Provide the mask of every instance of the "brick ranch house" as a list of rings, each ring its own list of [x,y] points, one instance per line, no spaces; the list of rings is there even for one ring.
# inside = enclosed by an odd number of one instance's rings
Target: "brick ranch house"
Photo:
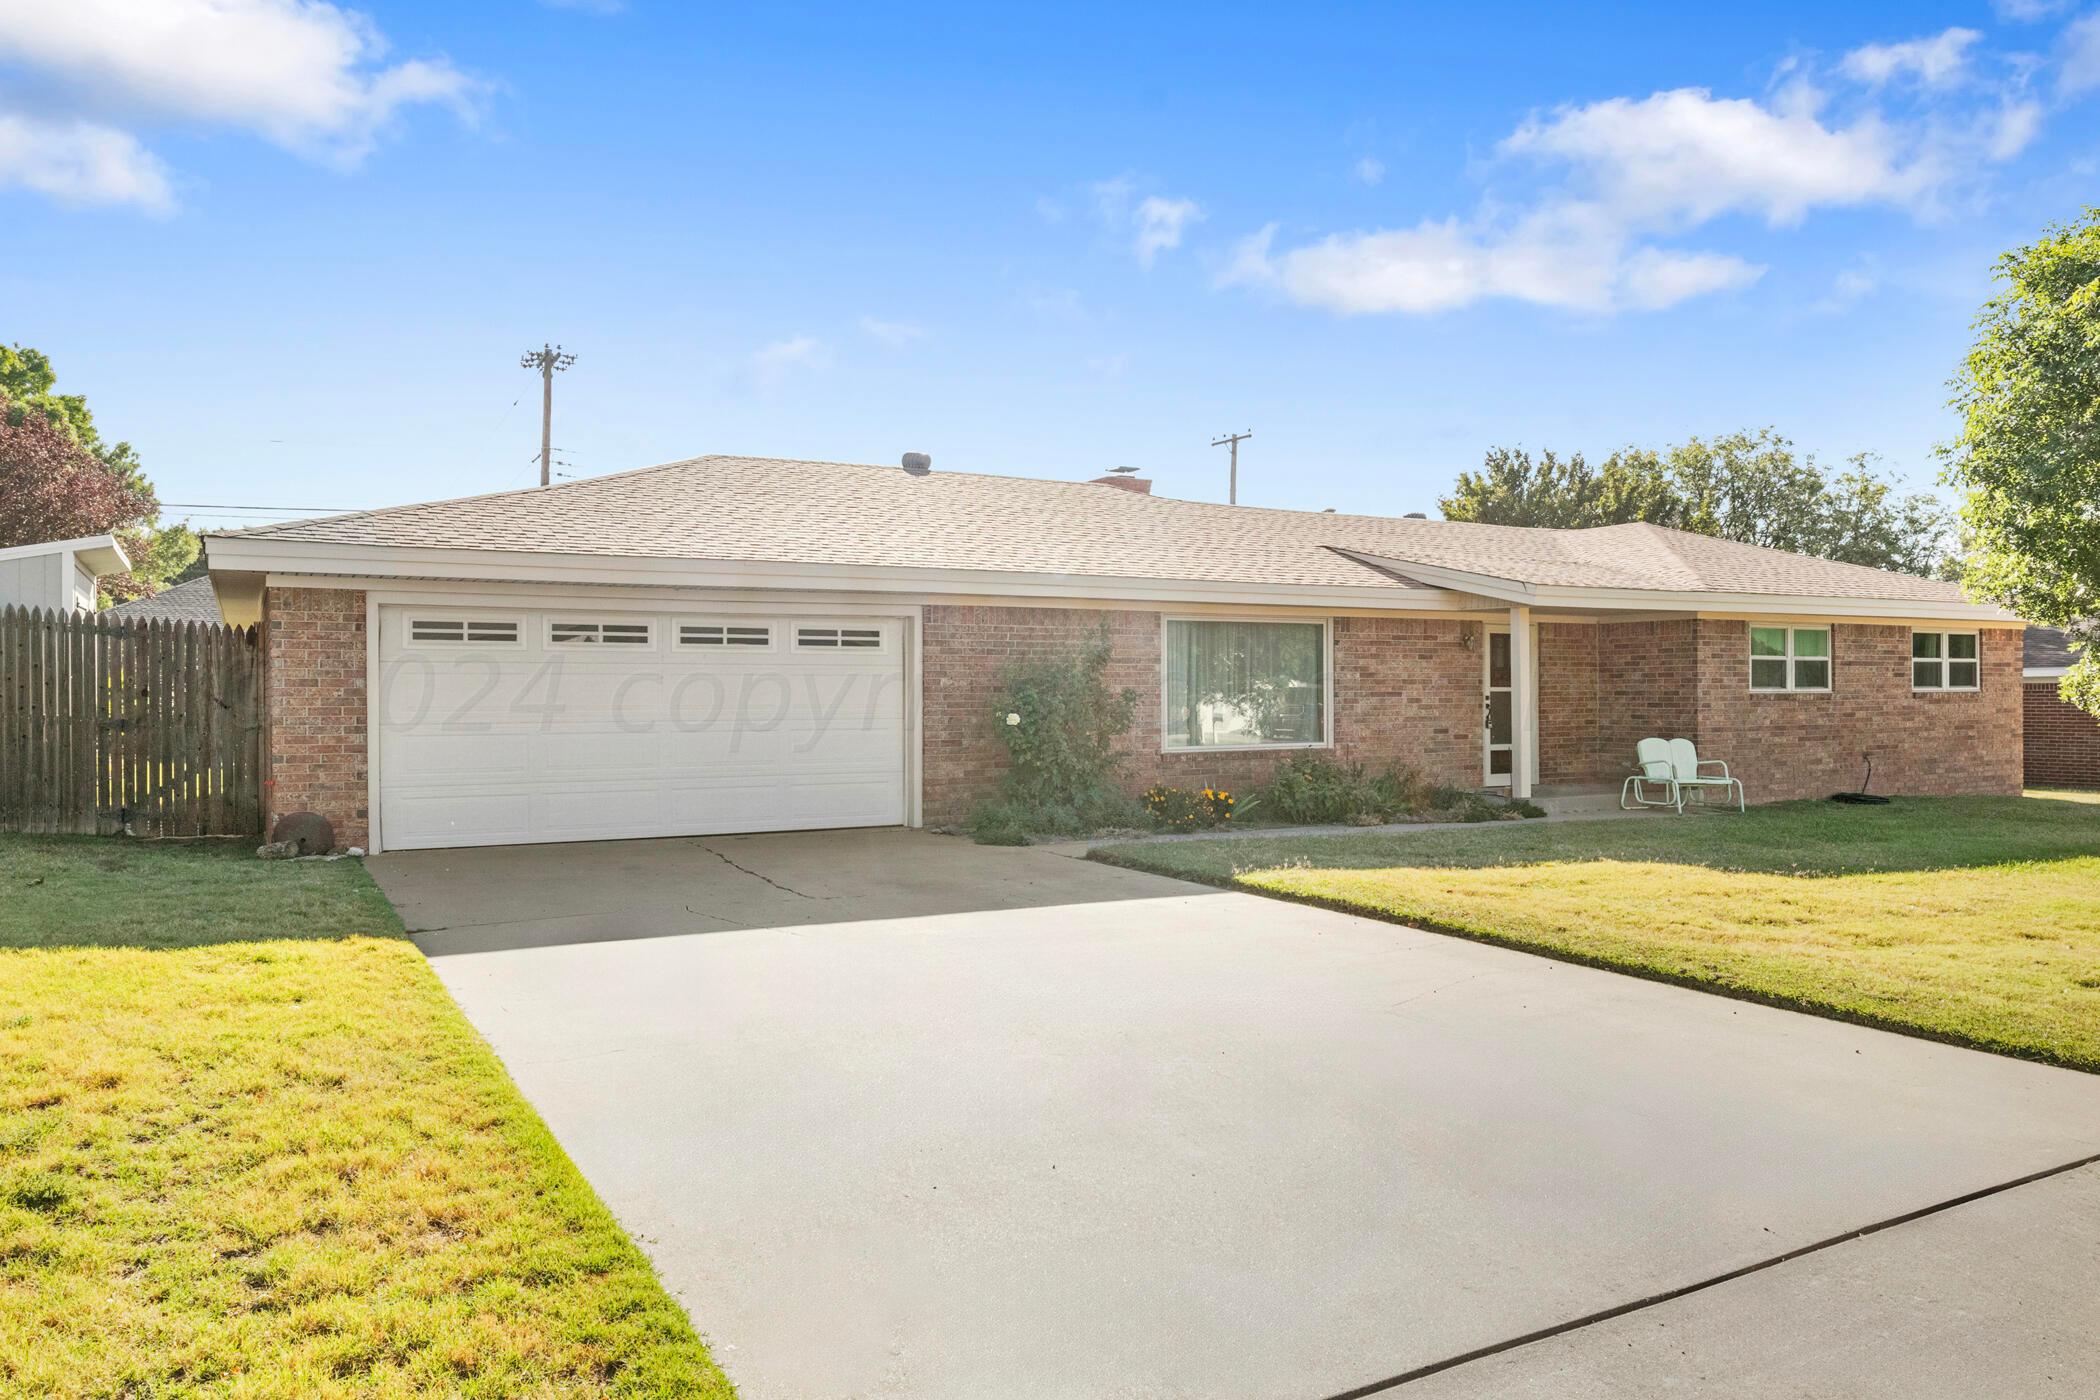
[[[1002,672],[1014,661],[1062,652],[1104,624],[1113,640],[1112,680],[1143,697],[1124,746],[1129,784],[1253,786],[1295,751],[1415,768],[1436,782],[1529,794],[1535,784],[1615,783],[1644,735],[1687,736],[1742,776],[1754,802],[1853,789],[1871,753],[1876,791],[1899,793],[2015,793],[2022,784],[2021,624],[1944,584],[1640,525],[1561,531],[1226,506],[1153,497],[1144,481],[1065,482],[833,463],[708,457],[603,478],[214,535],[207,542],[211,578],[228,621],[265,623],[269,814],[310,808],[332,819],[342,843],[382,849],[957,821],[1000,774],[1004,750],[994,729]]]
[[[2100,719],[2063,700],[2059,692],[2061,678],[2078,659],[2078,652],[2061,629],[2032,626],[2026,630],[2024,652],[2024,767],[2026,783],[2038,786],[2100,787]]]

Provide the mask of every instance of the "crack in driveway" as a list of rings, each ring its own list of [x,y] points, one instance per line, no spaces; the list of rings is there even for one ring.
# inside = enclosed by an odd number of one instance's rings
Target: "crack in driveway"
[[[819,901],[830,897],[810,894],[780,883],[761,873],[740,864],[722,852],[701,842],[697,841],[693,843],[697,848],[715,856],[730,867],[787,894],[814,901]]]

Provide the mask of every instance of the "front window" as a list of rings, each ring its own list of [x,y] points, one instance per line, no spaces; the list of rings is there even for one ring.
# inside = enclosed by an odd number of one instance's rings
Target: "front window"
[[[1751,627],[1750,632],[1750,688],[1754,691],[1828,691],[1831,683],[1830,630],[1823,628]]]
[[[1324,623],[1189,620],[1168,619],[1163,625],[1164,747],[1174,749],[1320,745],[1326,742],[1326,627]]]
[[[1913,689],[1922,690],[1976,690],[1979,684],[1978,633],[1915,631],[1912,640]]]

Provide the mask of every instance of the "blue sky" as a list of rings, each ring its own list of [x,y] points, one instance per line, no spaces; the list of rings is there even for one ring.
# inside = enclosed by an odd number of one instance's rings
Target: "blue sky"
[[[1390,513],[1423,508],[1495,443],[1591,452],[1770,423],[1826,459],[1868,449],[1926,485],[1951,373],[1998,253],[2077,213],[2100,181],[2100,12],[2030,0],[1968,5],[1623,6],[1609,22],[1562,7],[1261,6],[972,8],[374,3],[351,9],[285,0],[0,0],[0,338],[46,349],[108,430],[135,441],[165,501],[361,508],[532,483],[538,387],[517,356],[551,338],[580,357],[558,384],[555,440],[569,471],[586,476],[714,451],[885,462],[924,449],[940,468],[1075,478],[1129,463],[1174,496],[1223,499],[1222,432],[1244,428],[1243,501]]]

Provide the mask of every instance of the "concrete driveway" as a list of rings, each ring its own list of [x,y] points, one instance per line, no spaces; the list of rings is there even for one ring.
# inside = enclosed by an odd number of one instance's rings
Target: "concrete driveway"
[[[1329,1397],[1395,1387],[1432,1396],[1714,1394],[2084,1395],[2100,1362],[2100,1168],[2060,1170],[2100,1152],[2100,1079],[1829,1022],[1337,914],[1181,884],[1048,854],[890,830],[397,854],[370,862],[445,981],[581,1168],[653,1259],[749,1400],[777,1397]]]

